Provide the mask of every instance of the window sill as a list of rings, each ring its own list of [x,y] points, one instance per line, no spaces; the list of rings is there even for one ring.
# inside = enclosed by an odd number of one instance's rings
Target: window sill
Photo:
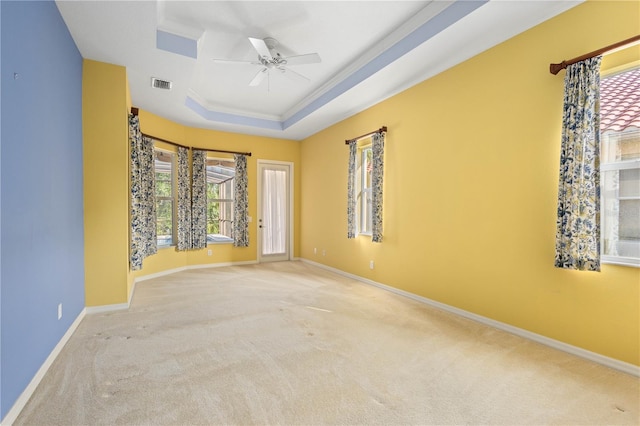
[[[632,267],[636,268],[640,268],[640,258],[623,257],[613,256],[601,256],[601,264],[610,264],[614,265]]]
[[[231,244],[235,241],[233,239],[222,234],[208,234],[207,237],[206,241],[208,245],[211,244]]]

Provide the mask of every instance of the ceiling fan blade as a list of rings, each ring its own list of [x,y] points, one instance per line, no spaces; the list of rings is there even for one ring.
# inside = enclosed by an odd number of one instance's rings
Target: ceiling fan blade
[[[303,75],[292,70],[284,67],[280,69],[285,76],[292,80],[308,82],[310,81],[310,79]]]
[[[249,84],[249,86],[258,86],[264,79],[268,73],[268,69],[265,67],[258,72]]]
[[[291,56],[283,58],[286,62],[287,66],[294,65],[299,65],[319,63],[321,62],[320,56],[316,53],[310,53],[312,54],[307,54]]]
[[[265,58],[270,61],[273,60],[272,54],[271,53],[264,40],[255,38],[249,37],[249,39],[255,50],[258,52],[259,56]]]
[[[222,64],[239,65],[261,65],[261,63],[256,61],[249,61],[235,60],[219,59],[215,59],[214,57],[213,62],[216,63]]]

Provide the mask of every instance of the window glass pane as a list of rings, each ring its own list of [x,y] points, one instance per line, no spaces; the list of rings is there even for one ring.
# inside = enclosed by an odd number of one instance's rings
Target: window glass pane
[[[636,68],[601,79],[601,86],[601,142],[600,163],[604,166],[601,175],[601,224],[602,254],[608,256],[640,259],[640,170],[637,166],[640,155],[640,130],[633,124],[634,90],[633,82],[638,69]]]
[[[235,170],[235,161],[228,159],[216,159],[208,158],[207,163],[207,242],[233,242],[233,212],[234,208],[233,197],[233,193]]]
[[[608,171],[601,174],[601,195],[602,227],[601,231],[602,241],[602,254],[614,256],[617,255],[617,245],[619,202],[617,197],[618,187],[618,181],[619,171]]]
[[[619,226],[619,239],[633,239],[640,240],[640,221],[637,219],[640,218],[640,199],[638,200],[621,200],[620,203]]]
[[[220,233],[220,202],[210,201],[208,204],[207,227],[207,234],[216,234]]]
[[[171,175],[169,173],[168,178],[166,173],[162,173],[156,172],[156,197],[171,197],[172,190],[171,179],[170,180]]]
[[[157,237],[158,245],[172,245],[173,225],[173,199],[160,199],[156,201],[157,217]]]
[[[371,193],[369,190],[366,194],[366,205],[364,222],[363,227],[364,227],[364,231],[363,232],[369,233],[373,230],[371,230],[372,216],[372,204]]]
[[[371,165],[372,153],[372,148],[368,148],[363,151],[363,161],[365,169],[364,178],[364,188],[371,188],[372,164]]]
[[[605,171],[601,176],[602,214],[602,254],[610,256],[635,257],[640,257],[640,169],[624,169],[620,170]]]
[[[365,234],[370,234],[371,230],[371,220],[372,204],[371,200],[372,168],[372,150],[370,146],[362,148],[360,156],[359,167],[360,178],[357,183],[358,187],[358,209],[357,213],[359,218],[358,225],[358,233]]]
[[[628,169],[624,170],[619,170],[619,197],[640,197],[640,169]]]
[[[602,135],[601,142],[602,147],[601,152],[601,163],[610,163],[638,159],[640,158],[640,130],[636,129],[631,129],[624,132],[617,133],[615,132],[608,132]]]
[[[172,153],[156,150],[154,152],[156,210],[157,222],[156,220],[157,236],[157,242],[158,246],[167,246],[173,244],[174,216],[174,212],[173,169],[173,162],[175,155]]]
[[[220,198],[219,195],[219,185],[216,184],[212,182],[207,182],[207,195],[208,199],[216,199]]]
[[[224,199],[232,200],[233,198],[233,189],[234,181],[235,180],[231,179],[219,185],[219,198]]]
[[[156,192],[157,197],[172,197],[172,154],[159,151],[154,151],[155,161],[155,170]]]

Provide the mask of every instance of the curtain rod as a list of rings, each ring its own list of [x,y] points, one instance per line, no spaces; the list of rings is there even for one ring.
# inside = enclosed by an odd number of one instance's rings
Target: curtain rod
[[[640,41],[640,34],[630,38],[613,44],[594,51],[572,59],[563,61],[560,63],[555,64],[551,63],[549,68],[550,72],[555,75],[561,70],[566,68],[568,66],[584,60],[592,58],[612,51],[619,48],[636,43]]]
[[[379,133],[387,132],[387,128],[386,126],[382,126],[381,128],[375,131],[370,132],[352,139],[345,140],[345,144],[349,144],[350,142],[355,140],[356,141],[365,138],[374,134]]]
[[[204,151],[213,152],[244,155],[247,156],[252,156],[251,152],[243,152],[227,150],[211,149],[200,148],[196,147],[192,147],[184,145],[171,141],[151,135],[146,133],[141,132],[142,135],[153,139],[159,141],[172,145],[188,149],[195,149]],[[131,107],[131,113],[137,116],[139,112],[139,108]]]

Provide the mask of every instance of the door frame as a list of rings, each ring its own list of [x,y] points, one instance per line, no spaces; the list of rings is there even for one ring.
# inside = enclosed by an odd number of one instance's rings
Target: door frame
[[[294,163],[283,161],[258,159],[257,162],[257,214],[259,220],[262,215],[262,178],[261,167],[270,165],[285,166],[289,168],[288,175],[289,184],[288,191],[289,216],[288,243],[288,251],[286,260],[293,260],[294,246]],[[257,239],[257,259],[258,263],[262,263],[268,260],[263,260],[262,251],[262,233],[259,227],[260,223],[258,220]]]

